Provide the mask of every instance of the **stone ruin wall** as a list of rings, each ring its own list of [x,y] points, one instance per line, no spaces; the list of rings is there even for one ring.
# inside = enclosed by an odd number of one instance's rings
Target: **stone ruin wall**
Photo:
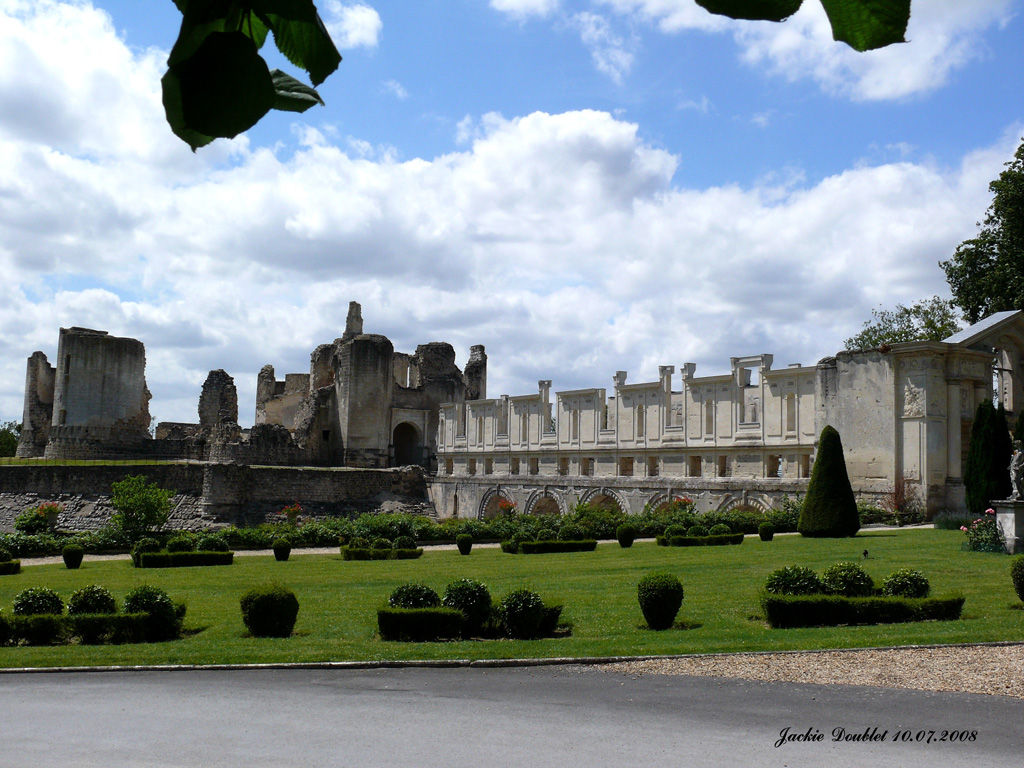
[[[169,528],[199,531],[229,525],[252,525],[275,520],[280,510],[298,500],[307,515],[315,517],[346,515],[383,511],[431,514],[433,510],[426,497],[426,475],[418,468],[375,470],[324,469],[228,465],[162,464],[135,466],[97,465],[13,465],[0,467],[0,532],[11,532],[16,515],[47,500],[66,505],[57,525],[64,530],[97,530],[107,525],[114,512],[110,504],[111,485],[129,475],[141,474],[162,487],[175,490]]]

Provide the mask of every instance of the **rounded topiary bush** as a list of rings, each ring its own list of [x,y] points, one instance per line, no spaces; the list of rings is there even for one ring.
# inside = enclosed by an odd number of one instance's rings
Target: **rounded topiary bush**
[[[731,527],[724,523],[718,523],[710,528],[708,531],[708,535],[716,536],[719,535],[728,535],[732,533]]]
[[[294,592],[280,585],[271,584],[252,588],[239,599],[243,622],[253,637],[289,637],[293,631],[299,609],[299,602]]]
[[[406,549],[404,550],[416,549],[416,542],[411,536],[400,536],[395,539],[394,545],[394,549]]]
[[[802,595],[819,594],[824,590],[820,579],[813,569],[802,566],[795,565],[785,567],[770,573],[765,582],[764,587],[765,591],[773,594],[788,595]]]
[[[13,613],[17,615],[37,615],[41,614],[52,615],[62,615],[64,610],[64,604],[61,598],[51,589],[47,587],[30,587],[17,594],[13,602]]]
[[[1024,601],[1024,554],[1014,558],[1011,562],[1010,572],[1013,585],[1016,592],[1021,601]]]
[[[65,565],[68,569],[78,569],[81,565],[84,555],[84,549],[80,545],[74,544],[68,544],[62,548],[62,558]]]
[[[683,536],[687,535],[687,530],[686,526],[679,524],[674,524],[666,527],[664,531],[664,535],[666,538],[670,538],[678,536]]]
[[[193,537],[184,535],[176,535],[168,540],[166,548],[168,552],[190,552],[195,551],[195,540]]]
[[[698,524],[694,524],[687,529],[685,535],[691,537],[704,537],[710,534],[705,526]]]
[[[483,583],[469,578],[463,578],[452,582],[446,587],[442,601],[445,607],[459,609],[464,615],[464,635],[479,631],[487,621],[490,616],[492,605],[492,598],[488,589]]]
[[[160,543],[157,539],[149,537],[145,537],[138,540],[131,548],[130,552],[133,563],[137,568],[140,564],[140,555],[149,552],[159,552],[162,548]]]
[[[155,641],[175,639],[180,635],[181,619],[169,596],[163,589],[148,585],[142,585],[131,590],[126,594],[123,604],[123,612],[127,614],[134,613],[144,613],[148,615],[145,632],[147,641]]]
[[[758,534],[761,541],[766,542],[772,541],[775,533],[775,527],[770,523],[765,522],[758,525]]]
[[[682,604],[684,593],[682,584],[676,576],[668,573],[653,573],[642,577],[637,586],[637,598],[645,620],[651,629],[662,630],[671,627]]]
[[[461,555],[468,555],[471,553],[473,542],[473,538],[471,534],[465,533],[456,536],[456,545]]]
[[[545,606],[540,596],[536,592],[520,587],[504,597],[499,606],[498,613],[503,632],[508,636],[515,639],[533,639],[539,636],[541,627],[545,617]]]
[[[366,538],[362,537],[354,537],[349,541],[348,546],[353,549],[369,549],[369,542]]]
[[[558,539],[564,541],[576,541],[586,539],[586,531],[580,526],[573,523],[566,523],[560,528],[558,535]]]
[[[376,550],[384,550],[393,548],[392,542],[385,538],[381,537],[373,540],[370,548]]]
[[[98,585],[89,585],[76,590],[70,597],[68,603],[68,613],[72,615],[81,614],[112,614],[117,612],[116,600],[110,590]]]
[[[291,542],[284,538],[279,538],[272,542],[272,548],[276,561],[288,561],[292,547]]]
[[[411,609],[438,607],[441,603],[440,598],[435,590],[423,584],[415,583],[408,583],[398,587],[392,592],[388,602],[391,607]]]
[[[851,562],[840,562],[827,567],[822,573],[821,582],[825,593],[849,597],[869,596],[874,588],[873,579],[858,564]]]
[[[230,548],[226,540],[221,536],[214,534],[204,534],[198,538],[196,545],[197,550],[201,551],[222,552],[229,552]]]
[[[536,537],[537,540],[548,541],[557,539],[557,534],[553,529],[545,527],[538,530]]]
[[[883,595],[908,598],[926,598],[930,591],[930,585],[928,579],[919,571],[913,569],[903,568],[895,571],[883,580],[882,589]]]
[[[618,526],[615,532],[617,540],[621,548],[630,548],[636,539],[637,533],[635,526],[629,523],[625,523]]]

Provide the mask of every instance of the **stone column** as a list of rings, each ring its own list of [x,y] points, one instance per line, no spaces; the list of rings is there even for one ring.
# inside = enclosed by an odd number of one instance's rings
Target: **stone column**
[[[961,465],[962,448],[961,443],[960,383],[949,383],[947,390],[947,415],[946,434],[947,456],[947,477],[953,479],[962,478],[963,469]]]

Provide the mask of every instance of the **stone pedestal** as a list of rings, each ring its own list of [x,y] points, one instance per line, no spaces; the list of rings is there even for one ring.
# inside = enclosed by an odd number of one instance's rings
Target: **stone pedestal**
[[[996,511],[996,521],[1004,539],[1008,554],[1017,554],[1024,553],[1024,500],[1005,500],[994,502],[994,507]]]

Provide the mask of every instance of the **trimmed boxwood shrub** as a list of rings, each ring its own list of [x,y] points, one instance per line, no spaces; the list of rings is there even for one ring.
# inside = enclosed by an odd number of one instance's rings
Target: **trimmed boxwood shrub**
[[[712,526],[708,531],[708,535],[712,536],[732,534],[732,530],[726,523],[719,523]]]
[[[230,551],[230,547],[224,537],[216,534],[204,534],[198,538],[196,545],[197,551],[216,552],[225,552]]]
[[[192,536],[179,534],[172,537],[167,541],[166,548],[168,552],[191,552],[196,551],[195,540]]]
[[[636,539],[637,533],[635,526],[628,523],[620,524],[616,529],[616,538],[621,548],[630,548]]]
[[[662,546],[684,547],[697,546],[712,546],[735,545],[742,544],[745,537],[741,532],[736,534],[705,535],[703,536],[674,536],[667,540]],[[663,541],[665,537],[660,537]]]
[[[874,589],[873,579],[858,564],[851,562],[840,562],[827,567],[822,573],[821,582],[824,593],[848,597],[865,597],[871,595]]]
[[[503,553],[510,554],[519,554],[520,542],[518,539],[514,538],[500,542],[500,548]]]
[[[392,549],[393,547],[392,542],[385,538],[381,537],[373,540],[370,547],[372,549],[379,550]]]
[[[356,536],[351,538],[346,545],[353,549],[369,549],[370,547],[369,540],[363,537]]]
[[[685,535],[689,537],[705,537],[709,535],[708,529],[704,526],[699,524],[694,524],[687,529]]]
[[[378,628],[382,641],[401,641],[424,642],[460,638],[463,633],[464,617],[462,611],[454,608],[438,607],[411,609],[406,608],[384,607],[377,611]]]
[[[280,562],[287,561],[289,558],[292,547],[291,542],[283,538],[278,538],[272,544],[272,549],[276,560]]]
[[[202,552],[190,551],[188,552],[144,552],[139,554],[139,568],[148,568],[199,567],[206,566],[215,566],[232,565],[234,552]]]
[[[84,549],[80,546],[76,544],[68,544],[62,548],[62,559],[67,569],[78,569],[81,565],[84,555]]]
[[[269,584],[256,587],[246,592],[240,599],[240,604],[243,622],[253,637],[271,637],[284,638],[290,636],[295,625],[299,608],[299,602],[295,594],[288,588],[274,584]]]
[[[0,575],[11,575],[20,573],[21,567],[21,560],[8,560],[6,561],[0,561]]]
[[[411,536],[400,536],[395,539],[393,547],[395,549],[405,549],[407,550],[416,549],[416,542]]]
[[[823,589],[821,581],[813,569],[804,566],[795,565],[782,568],[770,573],[765,582],[764,589],[767,593],[782,595],[809,595],[821,593]]]
[[[420,583],[408,583],[399,586],[390,595],[388,605],[392,607],[409,609],[437,607],[441,605],[440,597],[435,590],[428,586]]]
[[[542,599],[537,593],[525,588],[521,588],[513,591],[503,598],[498,608],[498,616],[502,630],[507,636],[516,639],[533,639],[539,637],[541,633],[541,628],[546,616],[546,610]]]
[[[68,601],[68,611],[69,615],[84,614],[113,614],[117,612],[116,600],[110,590],[98,585],[89,585],[74,591]]]
[[[37,646],[53,645],[66,642],[67,627],[63,616],[55,614],[30,614],[12,616],[10,627],[11,639],[16,642],[23,641],[28,645]]]
[[[156,539],[151,537],[145,537],[140,539],[131,547],[130,552],[134,567],[141,567],[140,562],[140,558],[143,553],[158,552],[162,549],[160,542]]]
[[[473,539],[472,535],[467,533],[468,534],[460,534],[456,536],[456,545],[461,555],[469,555],[471,552],[473,543]]]
[[[1014,558],[1011,562],[1010,572],[1015,591],[1019,598],[1024,602],[1024,554]]]
[[[934,620],[955,620],[960,618],[965,597],[929,598],[868,597],[848,598],[836,595],[775,595],[764,593],[761,600],[768,622],[773,628],[783,628],[912,622]]]
[[[882,594],[888,596],[910,598],[922,598],[927,597],[930,591],[930,585],[928,580],[921,571],[905,568],[894,571],[883,580]]]
[[[645,620],[651,629],[662,630],[671,627],[680,608],[684,597],[683,586],[677,577],[668,573],[659,572],[646,575],[639,580],[637,588],[637,598]]]
[[[688,527],[680,524],[673,524],[666,527],[663,534],[666,539],[669,539],[674,536],[683,536],[687,535]]]
[[[534,554],[580,552],[586,552],[595,551],[597,544],[597,540],[556,540],[552,541],[524,541],[519,544],[519,554]]]
[[[15,615],[61,615],[64,611],[64,604],[60,597],[51,589],[47,587],[30,587],[18,593],[15,597],[13,603],[13,611]]]
[[[758,527],[757,531],[760,539],[763,542],[768,542],[772,541],[775,533],[775,527],[770,523],[761,523]]]
[[[832,426],[826,424],[820,435],[817,453],[798,522],[798,531],[805,537],[850,537],[856,534],[861,525],[855,497],[848,476],[840,435]]]
[[[452,582],[446,587],[441,603],[446,607],[460,610],[464,616],[463,633],[469,635],[480,631],[491,616],[492,604],[492,598],[487,587],[479,581],[467,578],[463,578]]]
[[[145,635],[146,614],[87,613],[70,615],[65,618],[66,634],[68,638],[78,637],[82,644],[101,644],[107,642],[114,644],[143,642]]]
[[[394,549],[390,551],[388,559],[395,560],[416,559],[422,556],[424,551],[421,547],[414,549]]]
[[[186,607],[182,604],[175,605],[163,589],[148,585],[143,585],[128,591],[123,602],[123,611],[127,614],[144,613],[147,617],[144,623],[144,633],[146,641],[152,642],[179,638]]]

